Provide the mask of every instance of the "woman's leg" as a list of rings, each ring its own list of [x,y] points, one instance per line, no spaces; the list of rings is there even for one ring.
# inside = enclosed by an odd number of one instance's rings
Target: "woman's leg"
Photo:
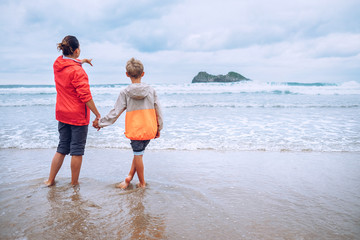
[[[71,158],[71,169],[72,175],[71,184],[74,185],[78,185],[79,183],[78,181],[81,168],[82,162],[82,155],[78,156],[77,155],[73,155]]]
[[[49,177],[47,181],[45,181],[45,184],[49,186],[52,186],[55,182],[55,178],[63,163],[64,159],[66,155],[56,152],[53,158],[50,171]]]

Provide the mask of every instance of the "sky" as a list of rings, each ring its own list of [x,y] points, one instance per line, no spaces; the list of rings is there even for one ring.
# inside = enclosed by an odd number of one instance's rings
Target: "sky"
[[[129,79],[125,75],[126,61],[133,57],[142,61],[145,68],[145,75],[143,80],[149,83],[189,83],[198,72],[203,71],[216,75],[235,71],[255,81],[264,82],[320,82],[337,83],[353,81],[360,82],[360,0],[354,0],[222,0],[135,0],[78,1],[70,0],[1,0],[0,5],[0,84],[54,84],[52,64],[59,55],[56,45],[67,35],[75,35],[80,42],[81,54],[80,58],[92,58],[94,67],[83,65],[91,84],[128,83]]]

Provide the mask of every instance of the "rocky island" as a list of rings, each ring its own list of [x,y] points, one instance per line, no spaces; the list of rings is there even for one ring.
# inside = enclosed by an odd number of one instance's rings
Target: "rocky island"
[[[206,72],[200,72],[193,78],[192,83],[200,83],[219,82],[233,82],[248,81],[252,81],[238,73],[234,72],[230,72],[226,75],[213,75],[209,74]]]

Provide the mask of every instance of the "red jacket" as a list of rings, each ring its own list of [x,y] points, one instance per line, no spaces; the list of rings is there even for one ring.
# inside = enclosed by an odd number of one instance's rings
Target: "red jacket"
[[[54,69],[55,83],[57,92],[56,111],[56,120],[65,123],[79,126],[88,125],[90,120],[90,109],[84,104],[92,99],[87,73],[83,70],[80,60],[62,58],[64,56],[59,56],[54,63],[53,67]]]

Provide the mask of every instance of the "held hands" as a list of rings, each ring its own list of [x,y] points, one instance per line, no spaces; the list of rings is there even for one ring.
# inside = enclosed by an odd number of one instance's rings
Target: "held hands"
[[[101,128],[99,125],[99,121],[100,117],[99,118],[97,117],[93,122],[93,127],[97,129],[98,132]]]
[[[87,63],[92,66],[93,66],[91,62],[93,60],[91,59],[82,59],[81,61],[82,65],[83,63]]]

